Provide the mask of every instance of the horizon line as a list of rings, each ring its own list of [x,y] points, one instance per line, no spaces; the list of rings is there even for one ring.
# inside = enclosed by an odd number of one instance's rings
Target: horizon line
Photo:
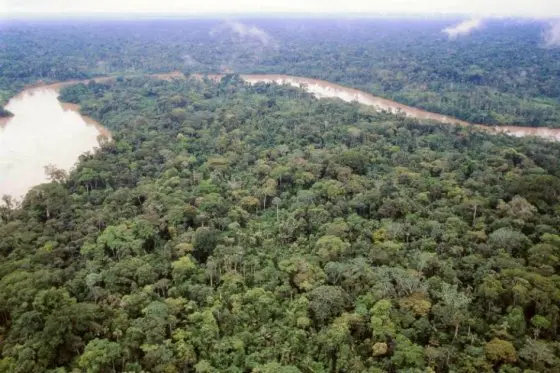
[[[462,13],[427,13],[387,12],[307,12],[295,11],[273,12],[196,12],[192,13],[184,12],[121,12],[100,11],[96,12],[0,12],[0,19],[7,20],[67,20],[71,19],[120,20],[135,20],[161,18],[166,19],[209,19],[234,17],[239,18],[352,18],[356,19],[381,18],[447,19],[451,18],[510,19],[543,20],[551,20],[560,19],[560,16],[553,16],[509,15],[482,15]]]

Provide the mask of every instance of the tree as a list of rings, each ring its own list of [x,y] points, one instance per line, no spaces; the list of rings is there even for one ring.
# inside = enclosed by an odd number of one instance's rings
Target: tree
[[[23,202],[23,206],[37,219],[45,221],[58,216],[68,208],[69,198],[69,193],[60,183],[51,183],[49,184],[42,184],[31,189],[27,194]]]
[[[503,340],[497,338],[493,338],[490,342],[487,342],[484,348],[486,355],[491,362],[498,363],[514,363],[517,359],[517,353],[515,348],[511,342]]]
[[[509,252],[516,252],[523,249],[529,244],[529,240],[523,233],[512,230],[508,228],[501,228],[489,234],[489,243],[495,247],[500,249],[504,249]]]
[[[451,285],[444,282],[439,293],[440,301],[434,308],[434,311],[440,319],[445,325],[454,325],[454,330],[451,345],[453,345],[457,339],[459,334],[461,323],[467,318],[468,312],[468,307],[471,302],[471,298],[463,292],[458,291],[457,285]],[[451,348],[447,350],[446,365],[448,365],[451,357]]]
[[[187,256],[184,256],[175,261],[172,264],[172,269],[173,267],[172,274],[173,278],[176,284],[180,284],[187,280],[189,276],[195,273],[197,269],[197,267],[193,261]]]
[[[171,110],[170,117],[175,121],[181,123],[187,118],[187,111],[181,108],[175,108]]]
[[[338,237],[330,235],[327,235],[320,238],[315,245],[316,251],[317,249],[317,254],[321,259],[324,262],[336,260],[343,255],[350,245],[344,242]]]
[[[556,365],[558,362],[558,356],[554,354],[550,346],[546,342],[529,338],[527,338],[523,347],[519,351],[519,357],[524,360],[537,371],[545,371]]]
[[[396,330],[395,324],[391,318],[390,313],[392,310],[392,305],[390,301],[386,299],[382,299],[375,303],[370,311],[371,315],[370,323],[372,328],[372,332],[375,340],[380,341],[385,341],[388,337],[390,338],[394,337]]]
[[[423,368],[425,364],[424,359],[424,354],[423,349],[419,346],[413,343],[408,339],[400,334],[396,336],[395,350],[392,357],[391,356],[391,361],[395,366],[398,370],[409,368],[414,368],[419,369]]]
[[[45,173],[50,180],[53,181],[61,183],[66,181],[66,180],[68,176],[66,171],[62,169],[60,169],[55,166],[51,164],[48,165],[44,167],[45,171]]]
[[[108,248],[116,259],[120,260],[128,256],[141,253],[143,245],[143,240],[136,237],[136,236],[130,225],[125,224],[121,224],[117,226],[110,226],[105,229],[102,234],[97,238],[97,246]]]
[[[89,373],[100,373],[109,370],[116,373],[116,365],[122,354],[121,347],[118,343],[110,341],[106,339],[98,339],[96,338],[89,342],[86,346],[83,353],[78,360],[78,365],[83,369]]]
[[[276,362],[272,363],[270,363],[263,365],[261,365],[253,369],[253,373],[299,373],[301,372],[297,367],[293,366],[284,366]]]
[[[323,285],[313,289],[310,293],[310,309],[314,318],[318,324],[326,324],[328,321],[342,312],[346,303],[344,291],[339,287]]]
[[[279,206],[281,203],[281,199],[277,197],[274,197],[272,201],[272,204],[275,205],[276,209],[276,219],[278,222],[279,216]]]
[[[498,207],[498,209],[503,211],[506,215],[515,219],[519,219],[523,222],[531,220],[536,212],[537,212],[537,208],[531,204],[524,198],[518,195],[515,195],[510,202],[506,204],[501,201]]]
[[[204,262],[211,255],[215,248],[218,242],[218,233],[216,230],[206,227],[200,227],[196,229],[194,237],[194,248],[193,255],[198,261]]]

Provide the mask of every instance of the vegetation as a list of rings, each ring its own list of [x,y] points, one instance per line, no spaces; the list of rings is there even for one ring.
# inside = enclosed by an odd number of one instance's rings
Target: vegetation
[[[334,100],[317,100],[297,89],[270,85],[245,86],[234,74],[218,83],[193,79],[170,82],[124,78],[110,84],[81,84],[64,89],[62,99],[81,104],[83,111],[109,127],[115,137],[97,152],[84,155],[70,175],[50,168],[52,182],[34,187],[19,206],[6,197],[7,206],[0,207],[0,372],[286,372],[559,372],[560,236],[560,145],[533,140],[494,136],[473,129],[423,123]]]
[[[0,108],[0,118],[5,117],[9,117],[13,115],[12,113],[7,110],[3,108]]]
[[[484,29],[453,41],[440,31],[458,20],[386,20],[378,19],[356,20],[301,20],[244,20],[245,24],[225,23],[213,20],[182,20],[26,22],[6,22],[0,26],[0,103],[5,102],[25,84],[43,80],[84,79],[95,75],[126,74],[180,70],[186,72],[221,72],[226,71],[284,73],[318,78],[358,88],[411,105],[478,123],[560,127],[560,83],[560,49],[545,48],[542,39],[545,23],[511,20],[486,21]]]

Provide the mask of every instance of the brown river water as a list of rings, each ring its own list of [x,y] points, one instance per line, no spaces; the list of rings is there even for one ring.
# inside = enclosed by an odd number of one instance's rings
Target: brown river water
[[[560,128],[537,128],[533,127],[505,125],[501,126],[490,126],[471,123],[448,116],[427,111],[409,106],[387,99],[383,98],[355,89],[324,81],[310,78],[268,74],[264,75],[246,74],[248,75],[241,75],[244,80],[252,85],[260,82],[269,83],[286,84],[297,87],[301,87],[313,94],[318,98],[337,98],[347,102],[356,102],[382,110],[394,113],[401,113],[409,117],[416,118],[422,120],[430,120],[446,124],[450,124],[468,126],[473,126],[484,130],[496,133],[506,133],[517,137],[534,136],[546,139],[560,141]],[[220,75],[216,75],[212,78],[217,79]]]
[[[5,107],[15,115],[3,120],[0,124],[0,195],[8,194],[19,200],[32,186],[47,181],[44,167],[51,164],[59,168],[67,170],[71,169],[80,155],[99,146],[99,136],[110,137],[109,132],[92,119],[79,114],[79,106],[70,104],[62,104],[58,99],[58,92],[55,88],[43,87],[27,89],[11,99]]]
[[[50,164],[68,171],[72,168],[80,155],[97,147],[101,138],[110,138],[110,132],[92,119],[79,114],[79,106],[63,103],[58,100],[58,92],[63,87],[87,81],[81,80],[75,80],[50,84],[39,83],[26,89],[8,102],[6,109],[14,113],[13,117],[0,120],[0,195],[8,194],[19,199],[34,185],[47,181],[44,168]],[[429,120],[453,125],[472,126],[494,133],[506,133],[517,137],[533,136],[556,141],[560,141],[560,129],[542,128],[519,126],[488,126],[470,123],[451,117],[408,106],[355,89],[316,79],[272,74],[259,75],[255,74],[244,74],[240,76],[249,84],[264,83],[286,84],[303,88],[318,98],[337,98],[347,102],[356,102],[383,110],[423,120]],[[151,75],[152,78],[165,80],[184,79],[184,75],[178,72]],[[101,77],[93,80],[100,82],[112,82],[115,77]],[[207,76],[215,81],[224,75],[216,74]],[[201,74],[193,76],[201,79]]]

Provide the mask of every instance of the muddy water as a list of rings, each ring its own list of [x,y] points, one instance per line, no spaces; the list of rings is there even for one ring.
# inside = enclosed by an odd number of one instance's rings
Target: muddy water
[[[0,124],[0,196],[7,194],[19,199],[34,185],[47,181],[44,168],[48,164],[67,170],[71,169],[80,155],[99,146],[100,137],[110,137],[109,132],[92,119],[79,114],[77,105],[59,103],[57,87],[43,86],[28,89],[11,99],[6,107],[15,116],[3,120]]]
[[[383,110],[395,113],[401,113],[407,116],[419,119],[436,121],[442,123],[469,126],[474,126],[491,132],[500,133],[506,133],[516,137],[531,136],[535,136],[546,139],[560,141],[560,129],[540,128],[521,126],[490,126],[478,124],[474,124],[448,116],[427,111],[402,104],[366,93],[362,91],[320,80],[308,78],[283,75],[266,74],[262,75],[246,74],[241,77],[251,85],[259,82],[268,83],[286,84],[297,87],[301,87],[313,94],[318,98],[338,98],[344,101],[349,102],[357,101],[362,104],[375,107],[379,110]],[[211,78],[218,79],[219,75],[215,75]]]

